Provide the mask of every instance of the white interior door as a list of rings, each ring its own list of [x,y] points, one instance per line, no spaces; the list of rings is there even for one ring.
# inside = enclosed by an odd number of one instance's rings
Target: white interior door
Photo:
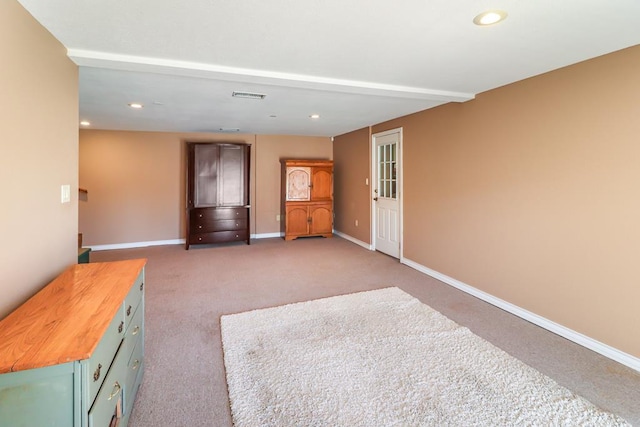
[[[374,249],[396,258],[400,258],[401,232],[400,186],[401,148],[401,133],[399,129],[392,131],[373,135],[373,142],[372,146],[373,174],[372,198],[374,218],[373,223],[373,243]]]

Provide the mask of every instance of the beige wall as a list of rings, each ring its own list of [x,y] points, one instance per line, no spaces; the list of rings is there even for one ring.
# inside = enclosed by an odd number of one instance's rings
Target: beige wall
[[[404,257],[640,358],[640,342],[636,331],[640,322],[638,274],[640,255],[640,139],[640,45],[481,94],[475,100],[462,104],[450,104],[375,126],[373,133],[402,126],[404,130]]]
[[[58,42],[14,0],[0,1],[0,94],[0,145],[0,191],[3,200],[0,211],[0,233],[3,243],[0,253],[0,319],[55,277],[67,266],[77,261],[77,252],[78,82],[77,67],[66,57],[66,49]],[[61,184],[71,186],[71,203],[61,204]]]
[[[370,186],[366,184],[366,180],[370,178],[370,152],[371,136],[369,128],[365,128],[335,137],[333,148],[336,186],[334,192],[334,202],[336,214],[334,228],[338,231],[344,233],[365,243],[370,243],[370,225],[371,221],[370,206]],[[357,219],[358,226],[354,225]]]
[[[91,246],[181,239],[185,237],[185,141],[213,141],[244,142],[252,145],[251,186],[252,190],[251,201],[252,207],[251,234],[279,233],[279,224],[276,220],[280,197],[280,178],[279,159],[285,157],[331,158],[331,140],[327,138],[241,134],[197,134],[179,133],[82,130],[80,134],[80,186],[88,190],[87,200],[79,203],[79,230],[83,233],[84,245]]]

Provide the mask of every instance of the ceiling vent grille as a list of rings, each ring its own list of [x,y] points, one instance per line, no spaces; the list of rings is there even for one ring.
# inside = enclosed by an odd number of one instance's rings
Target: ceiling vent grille
[[[261,100],[265,98],[266,94],[247,92],[233,91],[232,94],[233,97],[244,98]]]

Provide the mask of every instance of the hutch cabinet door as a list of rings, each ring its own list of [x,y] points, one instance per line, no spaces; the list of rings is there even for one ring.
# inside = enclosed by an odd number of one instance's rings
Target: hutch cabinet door
[[[332,210],[330,202],[329,204],[313,205],[309,207],[309,234],[313,235],[316,234],[328,234],[332,233],[333,224],[332,217]]]
[[[314,167],[312,171],[311,196],[311,201],[324,200],[332,200],[332,169],[329,167]]]
[[[309,225],[308,206],[304,205],[291,205],[286,208],[285,222],[286,220],[286,236],[294,236],[307,235],[309,231]]]
[[[287,175],[286,180],[286,201],[306,201],[310,200],[311,194],[310,195],[311,179],[311,167],[287,167],[286,172]]]

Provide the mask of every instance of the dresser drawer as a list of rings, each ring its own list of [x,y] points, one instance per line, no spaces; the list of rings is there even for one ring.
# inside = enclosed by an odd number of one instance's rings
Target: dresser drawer
[[[142,339],[143,333],[144,311],[143,304],[138,306],[138,307],[129,323],[130,326],[127,328],[122,346],[122,351],[127,354],[127,360],[131,355],[138,341]]]
[[[124,318],[124,306],[122,305],[114,317],[107,330],[87,364],[88,373],[87,377],[89,384],[89,402],[93,402],[102,384],[104,379],[108,372],[118,349],[124,336],[125,329]]]
[[[89,413],[89,418],[88,427],[100,427],[109,426],[112,419],[118,412],[121,417],[124,407],[124,397],[128,391],[126,389],[127,376],[128,372],[127,367],[127,359],[124,351],[119,351],[104,381],[104,385],[99,392]]]
[[[202,221],[228,220],[235,219],[248,218],[248,208],[242,207],[237,208],[200,208],[192,209],[190,215],[191,225],[199,224]]]
[[[125,300],[124,306],[125,308],[125,329],[128,330],[130,326],[131,320],[139,306],[144,294],[144,285],[142,272],[136,280],[128,294]]]
[[[142,339],[138,339],[133,341],[134,347],[132,352],[129,358],[127,366],[127,370],[126,389],[128,390],[128,394],[133,389],[137,379],[139,371],[142,369],[142,365],[144,349]],[[127,406],[131,402],[126,402]]]
[[[247,240],[248,236],[248,232],[245,228],[244,230],[226,231],[212,232],[210,233],[194,234],[190,236],[190,243],[194,244],[203,243],[219,243],[237,241],[243,241]]]

